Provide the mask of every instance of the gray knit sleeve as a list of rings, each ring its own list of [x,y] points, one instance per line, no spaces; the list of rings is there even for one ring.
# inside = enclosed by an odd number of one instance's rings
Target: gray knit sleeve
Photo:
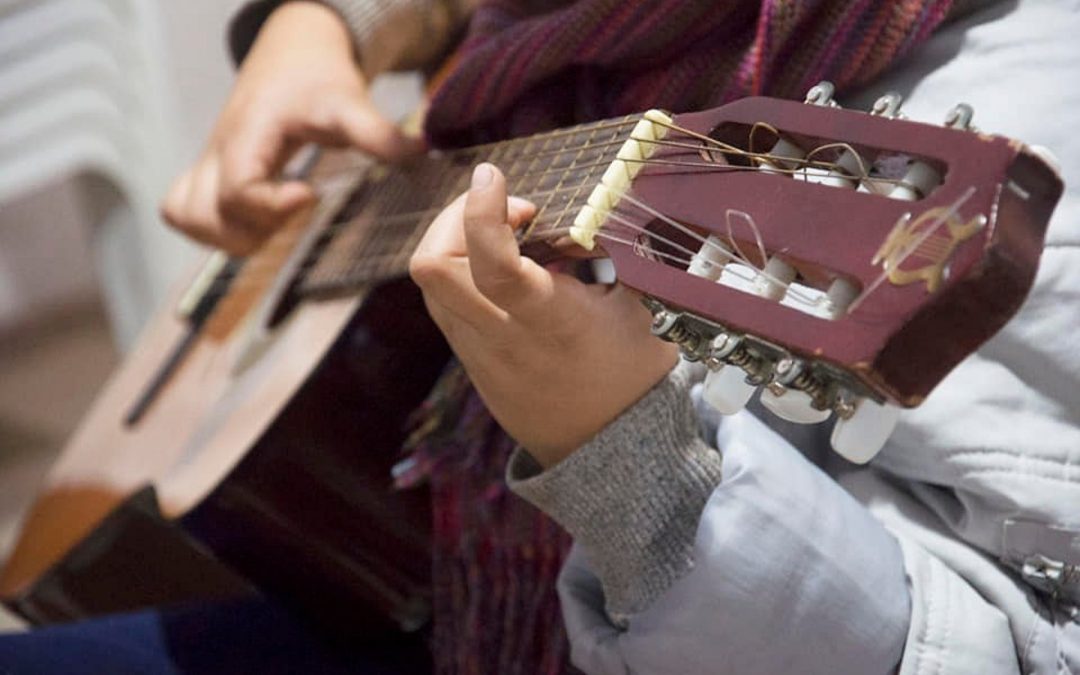
[[[451,40],[467,19],[470,0],[303,0],[318,2],[335,10],[349,27],[359,63],[369,79],[388,70],[405,70],[428,67],[448,49]],[[244,6],[233,19],[229,29],[229,46],[235,61],[239,63],[250,48],[259,29],[273,10],[288,0],[256,0]]]
[[[562,525],[585,551],[588,561],[603,585],[608,614],[618,618],[640,611],[692,568],[694,540],[702,510],[721,477],[721,455],[701,440],[689,391],[689,374],[686,368],[677,368],[592,440],[567,458],[544,471],[528,452],[519,448],[510,459],[507,478],[511,488]]]

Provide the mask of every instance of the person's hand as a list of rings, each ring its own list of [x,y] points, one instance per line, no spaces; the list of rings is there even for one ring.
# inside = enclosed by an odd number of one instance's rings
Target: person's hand
[[[650,335],[650,316],[635,292],[622,286],[587,285],[570,276],[553,272],[520,255],[513,229],[533,215],[534,207],[526,201],[507,197],[504,176],[492,165],[480,164],[474,171],[472,188],[436,217],[411,260],[410,273],[422,290],[429,313],[442,330],[496,420],[544,466],[552,466],[588,440],[643,395],[673,367],[678,357],[675,347]]]
[[[313,188],[304,182],[278,180],[279,171],[295,151],[307,141],[330,146],[352,146],[385,160],[394,160],[418,150],[420,142],[406,137],[372,105],[364,78],[355,63],[349,32],[341,19],[331,9],[312,2],[288,2],[274,12],[263,26],[239,73],[235,86],[200,159],[174,182],[162,205],[163,219],[190,237],[235,254],[249,254],[292,215],[315,200]]]

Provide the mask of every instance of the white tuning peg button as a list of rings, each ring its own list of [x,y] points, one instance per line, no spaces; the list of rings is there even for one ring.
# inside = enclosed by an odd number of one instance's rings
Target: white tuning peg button
[[[708,372],[703,383],[702,399],[722,414],[729,415],[740,411],[746,406],[757,387],[746,382],[746,373],[740,368],[736,366],[724,366],[717,370],[712,370]]]
[[[831,415],[831,410],[817,410],[812,405],[813,399],[806,393],[800,390],[792,389],[784,389],[781,395],[777,395],[771,388],[767,387],[761,391],[760,400],[764,407],[780,418],[798,424],[813,424],[825,421]]]
[[[849,461],[858,464],[864,464],[872,459],[882,448],[895,427],[898,420],[900,408],[889,404],[879,404],[870,399],[863,398],[856,401],[854,413],[847,419],[841,418],[837,420],[831,436],[831,445],[836,452]]]

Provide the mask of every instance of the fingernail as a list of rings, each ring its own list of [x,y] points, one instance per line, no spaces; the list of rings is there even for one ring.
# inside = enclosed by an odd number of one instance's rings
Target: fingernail
[[[475,167],[472,175],[471,184],[471,188],[476,189],[488,186],[493,181],[493,169],[491,165],[487,163],[481,163]]]

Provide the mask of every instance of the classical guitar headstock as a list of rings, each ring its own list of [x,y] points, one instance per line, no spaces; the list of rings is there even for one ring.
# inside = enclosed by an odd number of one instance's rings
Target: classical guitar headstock
[[[895,424],[898,408],[916,406],[962,360],[997,331],[1017,311],[1033,282],[1048,220],[1062,190],[1061,180],[1042,154],[1018,142],[972,129],[970,107],[960,104],[941,126],[912,122],[899,115],[900,96],[891,93],[878,100],[870,114],[840,109],[832,100],[832,86],[824,82],[811,90],[805,103],[750,97],[710,111],[669,116],[653,111],[644,115],[576,219],[570,235],[585,248],[600,244],[613,261],[620,281],[647,294],[657,336],[679,343],[685,356],[709,366],[704,397],[726,414],[742,408],[760,387],[763,405],[788,420],[810,423],[838,415],[832,439],[836,450],[853,461],[866,462],[881,448]]]

